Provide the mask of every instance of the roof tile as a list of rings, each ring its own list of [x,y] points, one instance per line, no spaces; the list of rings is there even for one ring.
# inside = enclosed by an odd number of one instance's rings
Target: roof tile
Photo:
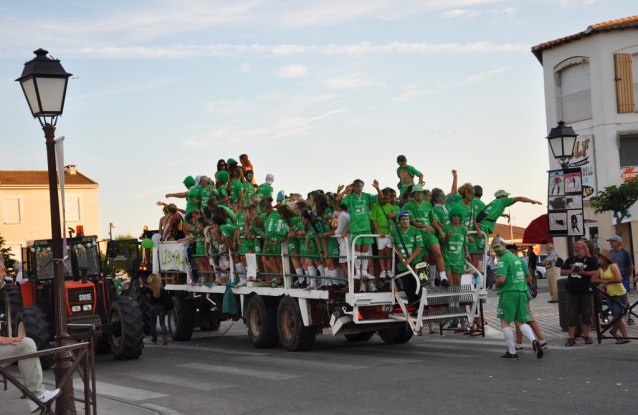
[[[0,185],[47,185],[49,184],[47,171],[6,171],[0,170]],[[65,174],[65,185],[97,185],[97,183],[78,171],[76,174]]]

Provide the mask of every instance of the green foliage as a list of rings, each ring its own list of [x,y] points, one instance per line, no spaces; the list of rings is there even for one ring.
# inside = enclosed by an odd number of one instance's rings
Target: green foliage
[[[621,221],[623,217],[630,217],[630,209],[638,200],[638,177],[637,177],[623,183],[619,186],[610,186],[600,191],[597,196],[591,198],[591,205],[594,209],[596,214],[613,211],[616,219],[616,233],[621,236]]]
[[[15,277],[15,273],[13,271],[13,266],[17,261],[12,257],[14,256],[10,253],[10,249],[5,245],[5,239],[0,234],[0,253],[3,257],[8,276]],[[0,291],[0,315],[5,314],[6,312],[6,308],[5,299],[7,290],[11,287],[4,286]]]

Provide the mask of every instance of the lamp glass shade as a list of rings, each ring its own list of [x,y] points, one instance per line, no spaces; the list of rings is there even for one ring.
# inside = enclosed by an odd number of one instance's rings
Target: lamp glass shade
[[[62,113],[65,91],[67,82],[67,78],[53,77],[47,77],[37,76],[35,79],[40,100],[41,106],[40,111],[44,114],[52,114],[57,115]]]
[[[29,78],[22,81],[21,84],[31,110],[34,115],[40,111],[39,106],[36,89],[35,88],[35,84],[33,78]]]
[[[548,140],[554,156],[557,159],[562,157],[561,155],[563,152],[562,148],[562,144],[563,142],[562,137],[555,137],[557,138],[552,138]]]
[[[572,157],[574,151],[574,147],[576,142],[576,136],[563,136],[562,139],[563,154],[562,158],[568,158]]]

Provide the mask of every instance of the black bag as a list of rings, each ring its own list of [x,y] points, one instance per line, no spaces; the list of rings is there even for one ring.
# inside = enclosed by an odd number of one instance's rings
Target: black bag
[[[174,304],[172,298],[172,297],[166,290],[162,289],[161,289],[160,293],[160,297],[161,303],[165,310],[171,310],[174,308]]]
[[[555,266],[561,269],[564,264],[564,260],[561,258],[557,256],[557,260],[555,262]]]

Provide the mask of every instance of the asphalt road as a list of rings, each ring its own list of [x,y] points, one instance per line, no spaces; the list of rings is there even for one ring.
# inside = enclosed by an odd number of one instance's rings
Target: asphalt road
[[[458,413],[487,414],[520,412],[524,413],[587,414],[612,410],[622,413],[632,412],[635,405],[635,370],[638,359],[638,341],[620,346],[609,344],[585,346],[582,342],[570,349],[552,341],[544,359],[538,361],[528,345],[518,361],[501,361],[497,357],[505,352],[505,345],[499,334],[486,339],[445,332],[444,336],[426,334],[402,345],[385,345],[377,335],[365,343],[350,343],[342,337],[319,336],[312,351],[295,353],[280,348],[256,350],[249,341],[243,323],[238,322],[223,336],[198,331],[190,342],[177,343],[170,341],[168,346],[146,344],[143,356],[136,361],[116,361],[108,355],[99,355],[97,361],[98,394],[140,406],[151,407],[167,415],[188,414],[323,414],[337,413],[366,414]],[[220,333],[230,325],[224,322]]]

